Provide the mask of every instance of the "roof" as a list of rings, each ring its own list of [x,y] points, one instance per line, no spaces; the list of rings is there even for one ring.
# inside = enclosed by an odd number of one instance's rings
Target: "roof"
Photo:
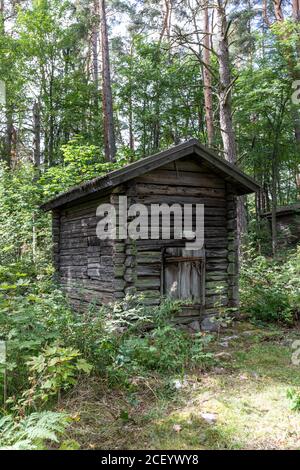
[[[52,210],[64,205],[78,200],[95,193],[99,194],[108,192],[117,186],[130,180],[162,166],[166,164],[187,156],[193,155],[201,161],[204,162],[216,172],[222,175],[227,181],[235,186],[238,195],[249,194],[257,191],[261,188],[253,179],[241,171],[234,165],[217,156],[214,152],[202,145],[195,138],[173,147],[166,151],[144,158],[105,175],[83,183],[81,185],[74,187],[43,204],[41,208],[46,211]]]
[[[293,204],[292,204],[284,206],[278,206],[276,212],[277,217],[280,216],[289,215],[295,213],[300,212],[300,203],[295,203]],[[267,212],[262,214],[262,217],[272,217],[272,212]]]

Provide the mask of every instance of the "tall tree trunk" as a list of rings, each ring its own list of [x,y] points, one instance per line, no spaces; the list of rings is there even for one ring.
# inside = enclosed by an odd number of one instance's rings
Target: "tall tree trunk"
[[[274,151],[272,157],[272,223],[271,221],[272,227],[272,248],[273,256],[275,256],[277,249],[277,184],[278,180],[277,159],[277,152],[275,147],[274,146]]]
[[[173,6],[172,4],[172,0],[164,0],[165,11],[164,12],[163,24],[159,40],[160,44],[161,43],[165,35],[167,36],[168,42],[170,42],[171,28],[171,22]]]
[[[12,169],[16,168],[18,161],[18,136],[17,131],[13,125],[12,129],[11,140],[11,146],[10,161],[10,165]]]
[[[0,0],[0,30],[1,34],[4,34],[5,32],[5,26],[4,9],[4,0]]]
[[[208,5],[206,4],[204,8],[204,34],[205,34],[203,42],[203,61],[204,65],[203,70],[204,95],[205,111],[205,116],[207,132],[208,145],[212,147],[214,140],[213,108],[212,85],[212,78],[211,73],[209,69],[211,65],[210,38],[210,33],[209,14]]]
[[[41,124],[40,105],[39,101],[35,101],[33,109],[34,127],[34,165],[38,173],[40,169],[41,161]]]
[[[132,88],[133,78],[132,74],[133,54],[134,48],[134,44],[133,37],[131,41],[130,54],[130,65],[129,94],[129,104],[128,111],[129,117],[128,115],[129,127],[129,145],[130,149],[133,153],[135,149],[134,139],[133,122],[133,107]]]
[[[6,103],[6,127],[5,148],[5,154],[6,160],[10,167],[11,152],[12,148],[12,144],[13,124],[13,118],[12,111],[8,108],[7,101]]]
[[[273,0],[274,7],[274,11],[276,19],[276,20],[280,22],[284,20],[284,18],[282,10],[282,0]]]
[[[300,21],[300,0],[294,0],[292,1],[292,5],[293,17],[294,21]]]
[[[102,66],[103,106],[104,129],[105,151],[106,160],[111,162],[115,161],[116,151],[115,130],[113,112],[113,104],[111,82],[111,80],[109,50],[108,35],[105,0],[100,0],[101,38]]]
[[[295,138],[299,152],[300,150],[300,114],[298,106],[292,106],[292,117],[294,122],[294,126]],[[294,65],[290,62],[290,74],[292,75],[292,79],[296,81],[300,79],[299,63],[300,61],[300,39],[299,37],[296,46],[296,62]],[[300,0],[292,0],[292,17],[294,22],[300,25]]]
[[[99,40],[99,30],[97,26],[99,23],[99,0],[94,0],[93,9],[94,23],[92,33],[92,58],[93,78],[95,86],[95,104],[96,108],[98,107],[99,97],[99,52],[98,48]]]
[[[220,123],[221,133],[225,157],[228,161],[234,164],[236,161],[236,147],[235,136],[232,119],[231,92],[232,82],[231,78],[230,63],[228,39],[228,24],[223,0],[218,0],[216,9],[217,23],[217,50],[219,65],[219,101]]]
[[[217,50],[219,66],[219,103],[220,125],[225,159],[231,163],[236,165],[237,155],[235,136],[232,118],[231,87],[233,83],[231,75],[228,36],[228,24],[226,15],[225,4],[222,0],[218,0],[216,9],[217,31]],[[245,207],[245,202],[243,197],[239,197],[237,203],[237,227],[238,251],[241,256],[241,245],[242,237],[247,228],[247,221]]]

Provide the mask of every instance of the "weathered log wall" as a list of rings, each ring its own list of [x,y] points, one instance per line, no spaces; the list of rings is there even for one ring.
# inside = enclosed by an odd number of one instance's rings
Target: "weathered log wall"
[[[68,207],[60,211],[59,218],[59,252],[55,254],[58,259],[58,270],[61,284],[65,289],[72,304],[78,308],[84,308],[89,304],[94,302],[97,306],[114,300],[114,276],[113,253],[113,242],[109,240],[102,241],[97,238],[96,233],[96,227],[99,220],[96,216],[96,211],[98,206],[103,203],[109,202],[109,197],[91,201]],[[57,214],[55,220],[57,225]]]

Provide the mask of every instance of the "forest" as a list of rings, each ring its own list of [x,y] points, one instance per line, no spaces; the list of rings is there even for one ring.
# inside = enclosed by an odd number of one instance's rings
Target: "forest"
[[[0,450],[137,450],[299,449],[300,429],[300,280],[300,11],[300,0],[0,0],[0,257]],[[254,179],[261,189],[254,194],[238,197],[237,223],[240,261],[240,310],[236,312],[222,308],[214,330],[192,332],[171,322],[183,304],[165,297],[158,306],[144,305],[142,295],[128,295],[114,303],[99,306],[92,302],[84,312],[73,308],[54,271],[51,213],[43,211],[40,206],[68,189],[185,142],[193,138]],[[281,230],[279,216],[292,208],[294,229]]]

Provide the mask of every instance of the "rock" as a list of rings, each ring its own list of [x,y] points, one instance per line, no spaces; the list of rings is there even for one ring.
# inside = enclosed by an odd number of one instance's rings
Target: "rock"
[[[218,359],[225,359],[223,360],[229,359],[227,360],[232,359],[232,355],[230,353],[226,352],[222,352],[215,354],[215,356],[214,357]]]
[[[201,330],[200,322],[196,320],[189,324],[189,328],[194,331],[196,332],[200,332]]]
[[[242,373],[239,377],[240,380],[245,381],[249,379],[249,377],[247,375],[243,374]]]
[[[231,341],[239,338],[239,336],[237,335],[231,335],[233,336],[229,336],[223,337],[223,340],[229,342],[227,341]]]
[[[222,367],[216,367],[212,369],[212,372],[218,375],[220,375],[224,373],[225,369]]]
[[[249,337],[254,335],[255,333],[255,331],[245,331],[241,333],[243,334],[241,335],[248,336],[249,336]]]
[[[178,390],[182,388],[187,387],[188,383],[186,380],[182,381],[178,379],[177,379],[173,381],[174,388]]]
[[[214,317],[210,318],[205,318],[201,323],[201,330],[207,332],[216,332],[219,330],[218,325],[217,323],[213,321],[214,319]]]
[[[214,424],[217,420],[217,418],[215,414],[209,413],[201,413],[200,415],[204,421],[205,420],[208,424]]]
[[[226,341],[222,341],[224,342],[219,342],[219,344],[221,347],[228,348],[229,347],[229,343]]]
[[[182,429],[182,427],[180,425],[176,424],[174,424],[173,427],[173,431],[177,432],[178,434]]]

